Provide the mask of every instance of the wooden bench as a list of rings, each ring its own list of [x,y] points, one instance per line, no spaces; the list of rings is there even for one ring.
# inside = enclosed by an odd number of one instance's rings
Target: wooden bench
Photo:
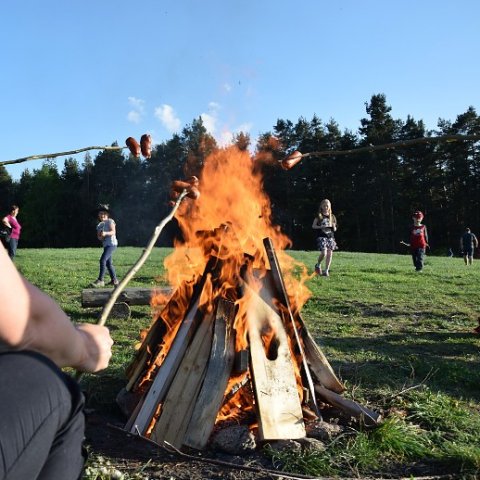
[[[129,318],[131,313],[130,306],[139,305],[149,305],[153,295],[162,295],[166,298],[170,297],[173,289],[169,287],[153,287],[149,288],[141,287],[127,287],[121,292],[112,309],[111,314],[118,318]],[[103,307],[109,299],[112,292],[112,288],[90,288],[82,290],[81,299],[81,306],[84,308]]]

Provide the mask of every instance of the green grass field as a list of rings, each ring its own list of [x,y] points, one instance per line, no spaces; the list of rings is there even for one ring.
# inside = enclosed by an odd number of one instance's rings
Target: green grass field
[[[428,474],[447,472],[473,478],[480,472],[480,392],[479,337],[471,332],[480,316],[480,260],[467,268],[461,258],[427,257],[424,272],[415,272],[409,256],[338,252],[334,255],[330,278],[316,277],[307,283],[313,294],[302,310],[304,319],[338,375],[348,388],[344,395],[384,414],[385,422],[374,431],[360,431],[334,440],[322,454],[276,454],[275,459],[282,468],[302,474],[352,476],[382,472],[399,474],[414,466]],[[28,279],[54,297],[74,321],[96,322],[99,310],[82,310],[80,303],[81,290],[97,277],[100,249],[19,249],[16,265]],[[115,341],[114,354],[110,368],[98,376],[86,375],[81,379],[92,407],[101,410],[110,408],[125,380],[123,372],[132,357],[139,332],[150,324],[149,307],[132,307],[132,317],[128,320],[110,319],[108,323]],[[130,285],[147,286],[165,283],[163,260],[170,249],[156,249]],[[123,247],[116,252],[114,259],[120,279],[141,255],[141,248]],[[291,255],[312,269],[316,259],[316,252],[291,251]]]

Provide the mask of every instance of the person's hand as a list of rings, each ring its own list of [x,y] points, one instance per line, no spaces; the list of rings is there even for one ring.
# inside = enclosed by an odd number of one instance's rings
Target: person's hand
[[[103,326],[85,323],[76,326],[77,330],[82,336],[79,337],[83,339],[83,354],[78,364],[72,366],[80,371],[93,373],[103,369],[108,366],[112,353],[111,348],[113,344],[113,340],[110,335],[108,328]]]

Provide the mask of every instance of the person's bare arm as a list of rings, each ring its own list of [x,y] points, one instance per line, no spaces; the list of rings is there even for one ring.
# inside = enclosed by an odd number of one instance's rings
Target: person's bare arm
[[[69,366],[82,371],[94,372],[107,367],[111,356],[111,347],[113,342],[106,327],[90,324],[83,324],[76,327],[55,301],[49,296],[30,283],[20,275],[6,253],[4,248],[0,245],[0,306],[0,341],[17,350],[33,350],[41,353],[53,360],[59,367]]]

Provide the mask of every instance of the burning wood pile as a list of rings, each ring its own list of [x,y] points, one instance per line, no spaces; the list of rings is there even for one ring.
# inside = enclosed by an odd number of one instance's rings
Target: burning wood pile
[[[200,179],[201,198],[187,205],[177,217],[184,237],[166,261],[170,282],[177,287],[165,307],[161,298],[152,298],[152,306],[158,305],[154,320],[127,371],[129,381],[125,389],[133,400],[125,429],[161,444],[165,441],[176,447],[205,448],[213,432],[232,424],[248,425],[259,441],[302,438],[306,436],[305,419],[321,418],[320,401],[335,406],[370,423],[377,421],[378,415],[340,395],[344,389],[325,356],[308,331],[299,311],[309,294],[304,284],[308,278],[305,267],[295,263],[283,250],[288,240],[278,229],[270,224],[270,205],[261,188],[261,177],[253,172],[249,155],[232,148],[217,153],[208,158]],[[292,273],[294,267],[304,271],[300,281]]]

